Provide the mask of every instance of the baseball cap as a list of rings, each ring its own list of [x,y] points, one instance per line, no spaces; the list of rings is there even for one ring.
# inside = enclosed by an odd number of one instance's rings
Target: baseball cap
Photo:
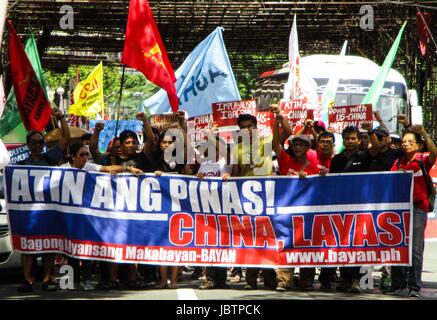
[[[320,120],[316,120],[318,121],[314,121],[314,128],[317,129],[321,130],[326,131],[326,126],[324,122]]]
[[[401,140],[400,136],[397,134],[390,134],[391,139],[392,137],[392,142],[400,142]]]
[[[305,142],[310,146],[311,145],[311,141],[309,137],[306,135],[297,135],[293,137],[291,141],[293,142],[297,140],[299,140]]]
[[[390,134],[388,130],[385,127],[379,126],[374,129],[375,134],[380,137],[389,136]]]

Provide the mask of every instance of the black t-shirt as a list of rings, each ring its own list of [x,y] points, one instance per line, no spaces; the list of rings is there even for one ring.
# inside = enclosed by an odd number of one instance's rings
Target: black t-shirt
[[[389,149],[382,153],[378,153],[378,154],[375,158],[374,156],[372,163],[370,164],[369,171],[390,171],[394,162],[399,158],[403,156],[404,154],[402,150],[398,149],[399,150],[394,150],[390,148]]]
[[[337,155],[333,157],[330,164],[330,168],[329,173],[356,172],[369,172],[369,167],[372,161],[372,158],[368,150],[363,151],[359,151],[353,155],[349,158],[346,156],[344,151]]]
[[[158,151],[153,151],[150,155],[145,157],[145,165],[143,171],[146,172],[150,172],[161,171],[166,172],[163,168],[163,164],[162,153]]]
[[[117,165],[129,167],[134,167],[140,169],[144,171],[146,164],[147,160],[144,154],[141,152],[129,158],[124,158],[126,159],[121,158],[118,156],[115,157],[115,163],[113,164]]]

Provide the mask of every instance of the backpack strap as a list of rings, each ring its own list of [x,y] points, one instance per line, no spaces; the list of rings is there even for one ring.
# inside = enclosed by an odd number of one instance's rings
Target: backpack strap
[[[433,182],[431,177],[427,171],[424,164],[423,159],[423,154],[421,154],[419,161],[418,161],[424,177],[427,190],[428,197],[430,197],[434,196],[435,199],[435,194],[436,190],[435,190]],[[432,206],[431,211],[432,211],[434,207],[434,203],[430,203],[431,208]]]
[[[420,167],[424,175],[427,176],[429,175],[425,167],[423,159],[423,155],[421,152],[420,157],[420,159],[418,161]]]

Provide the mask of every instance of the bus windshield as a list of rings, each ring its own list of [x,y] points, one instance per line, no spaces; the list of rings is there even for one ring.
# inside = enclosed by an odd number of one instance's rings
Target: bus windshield
[[[386,82],[383,89],[381,90],[381,94],[377,104],[373,109],[375,111],[380,111],[381,116],[390,132],[397,132],[397,122],[396,115],[406,113],[406,90],[405,84],[393,82]],[[363,100],[371,85],[371,81],[359,79],[347,80],[347,84],[340,82],[337,88],[334,106],[344,106],[360,104]],[[315,79],[318,85],[317,90],[319,97],[323,95],[328,79]]]

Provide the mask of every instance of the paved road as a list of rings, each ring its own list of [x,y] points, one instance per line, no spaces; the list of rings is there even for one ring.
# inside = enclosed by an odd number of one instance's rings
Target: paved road
[[[298,289],[294,289],[282,293],[274,291],[261,290],[247,291],[243,290],[244,283],[232,284],[230,290],[201,290],[197,289],[201,281],[197,280],[190,280],[188,272],[184,277],[179,289],[167,289],[163,290],[149,289],[138,291],[95,291],[89,292],[60,290],[56,292],[41,292],[41,282],[35,285],[34,292],[27,294],[19,294],[16,289],[21,279],[19,272],[10,272],[0,271],[0,299],[14,300],[27,299],[50,299],[70,300],[91,299],[114,300],[232,300],[288,300],[292,299],[301,300],[321,299],[350,300],[377,300],[408,299],[406,290],[399,296],[384,296],[376,285],[373,290],[369,290],[359,295],[344,293],[338,293],[334,291],[320,291],[320,285],[317,281],[313,292],[304,292]],[[437,241],[426,243],[423,279],[424,285],[420,299],[429,300],[437,300]],[[375,285],[379,283],[380,273],[374,272]]]

